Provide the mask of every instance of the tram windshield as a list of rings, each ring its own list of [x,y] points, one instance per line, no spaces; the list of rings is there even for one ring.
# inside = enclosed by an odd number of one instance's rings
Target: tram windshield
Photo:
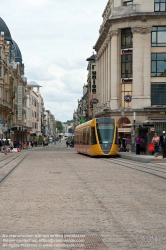
[[[114,124],[103,124],[99,123],[101,124],[97,124],[97,132],[100,145],[101,144],[105,144],[109,143],[109,144],[113,142],[114,134]]]

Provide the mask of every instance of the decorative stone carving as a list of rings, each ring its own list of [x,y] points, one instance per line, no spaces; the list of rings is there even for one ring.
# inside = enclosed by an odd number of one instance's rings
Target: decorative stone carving
[[[110,33],[110,37],[112,38],[114,36],[118,36],[119,32],[119,30],[111,30]]]
[[[133,35],[135,33],[146,34],[151,33],[152,29],[152,27],[133,27],[132,29]]]
[[[111,12],[111,11],[113,4],[113,0],[109,0],[103,13],[103,17],[102,15],[103,19],[103,21],[107,20],[108,19]]]
[[[148,18],[146,17],[148,16],[142,16],[141,19],[143,22],[146,22]]]

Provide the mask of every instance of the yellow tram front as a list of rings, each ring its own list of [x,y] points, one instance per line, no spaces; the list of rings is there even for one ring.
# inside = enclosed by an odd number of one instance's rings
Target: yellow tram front
[[[93,156],[104,156],[117,155],[118,149],[118,132],[116,120],[113,118],[109,118],[103,117],[101,118],[95,118],[90,121],[80,125],[76,127],[75,132],[75,150],[80,153],[87,154]]]

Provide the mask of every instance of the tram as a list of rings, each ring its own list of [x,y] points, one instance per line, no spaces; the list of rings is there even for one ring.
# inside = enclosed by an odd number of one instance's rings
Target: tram
[[[79,125],[75,128],[75,145],[74,147],[77,152],[88,155],[93,156],[116,156],[118,152],[118,129],[116,119],[108,117],[109,118],[103,117],[101,118],[95,118],[83,124]]]

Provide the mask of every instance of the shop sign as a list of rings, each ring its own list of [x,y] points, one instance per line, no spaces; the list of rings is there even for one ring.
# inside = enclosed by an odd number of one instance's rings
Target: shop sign
[[[93,98],[91,101],[92,104],[96,104],[100,101],[96,98]]]
[[[124,97],[124,101],[127,102],[131,102],[132,98],[132,96],[130,95],[125,95]]]
[[[18,113],[18,120],[22,120],[22,86],[19,85],[18,88],[18,105],[17,109]]]

